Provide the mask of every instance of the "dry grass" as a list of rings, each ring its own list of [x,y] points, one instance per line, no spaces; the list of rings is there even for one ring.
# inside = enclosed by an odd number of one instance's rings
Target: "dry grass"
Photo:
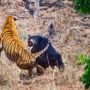
[[[10,1],[12,3],[8,6],[5,1],[0,7],[0,31],[1,33],[3,23],[6,16],[10,14],[11,13],[18,18],[18,23],[16,27],[19,34],[20,38],[26,46],[27,44],[27,39],[28,34],[33,35],[39,34],[40,35],[44,36],[48,36],[48,27],[52,22],[54,26],[55,35],[49,38],[52,43],[52,44],[56,50],[60,52],[63,58],[63,61],[65,65],[65,69],[64,72],[59,72],[57,68],[56,68],[53,70],[50,68],[47,69],[43,75],[37,76],[35,73],[34,76],[32,78],[27,76],[27,71],[20,70],[15,64],[15,63],[10,62],[5,55],[5,53],[3,52],[0,58],[0,90],[10,90],[54,90],[84,90],[84,87],[80,81],[79,83],[78,77],[82,75],[83,71],[83,66],[78,68],[77,67],[76,65],[78,61],[75,57],[76,54],[81,54],[79,53],[87,54],[90,56],[90,30],[89,20],[90,16],[85,16],[78,13],[70,6],[72,6],[72,2],[71,1],[63,0],[60,2],[54,3],[55,0],[51,0],[47,1],[51,7],[48,7],[47,3],[46,6],[43,6],[39,9],[41,9],[40,14],[42,16],[35,20],[29,12],[29,10],[25,8],[25,3],[20,0],[18,0],[13,3],[14,2]],[[31,4],[32,9],[33,8],[33,4]],[[43,9],[46,8],[45,10]],[[34,0],[30,0],[32,1]]]

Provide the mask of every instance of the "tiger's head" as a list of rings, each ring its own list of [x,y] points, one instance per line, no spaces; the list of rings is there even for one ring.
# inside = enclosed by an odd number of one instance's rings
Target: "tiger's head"
[[[3,28],[4,31],[8,29],[10,31],[12,31],[13,38],[15,36],[16,39],[18,37],[18,33],[15,27],[16,21],[17,19],[12,16],[7,16],[4,23]]]
[[[8,24],[13,27],[14,25],[15,27],[16,21],[17,19],[12,16],[7,16],[4,23],[4,27]]]

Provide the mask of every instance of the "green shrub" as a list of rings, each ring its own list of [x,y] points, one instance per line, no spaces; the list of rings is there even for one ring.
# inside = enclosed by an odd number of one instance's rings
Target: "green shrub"
[[[87,57],[87,55],[79,54],[81,55],[77,55],[78,60],[79,58],[79,64],[78,62],[77,66],[84,64],[85,64],[84,71],[83,75],[78,79],[84,84],[86,89],[90,87],[90,58]]]
[[[75,4],[76,2],[75,9],[81,12],[82,13],[86,14],[90,14],[90,0],[73,0],[74,2]]]

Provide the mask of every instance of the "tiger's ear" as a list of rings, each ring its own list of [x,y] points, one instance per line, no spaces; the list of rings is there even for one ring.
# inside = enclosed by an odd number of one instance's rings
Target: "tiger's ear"
[[[28,34],[28,38],[32,35]]]
[[[18,20],[16,19],[18,18],[14,18],[14,21]]]

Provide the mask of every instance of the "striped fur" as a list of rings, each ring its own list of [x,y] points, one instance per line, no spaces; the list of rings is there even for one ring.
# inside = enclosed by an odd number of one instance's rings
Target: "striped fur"
[[[26,50],[26,46],[23,44],[19,38],[18,33],[15,28],[15,21],[13,17],[11,16],[7,16],[4,23],[3,30],[1,34],[1,41],[0,41],[2,44],[2,48],[4,49],[5,53],[10,60],[16,63],[19,68],[23,69],[27,69],[31,75],[32,68],[39,65],[36,64],[35,58],[39,56],[42,52],[42,51],[38,53],[33,54],[30,52]],[[40,65],[39,67],[41,68]]]

